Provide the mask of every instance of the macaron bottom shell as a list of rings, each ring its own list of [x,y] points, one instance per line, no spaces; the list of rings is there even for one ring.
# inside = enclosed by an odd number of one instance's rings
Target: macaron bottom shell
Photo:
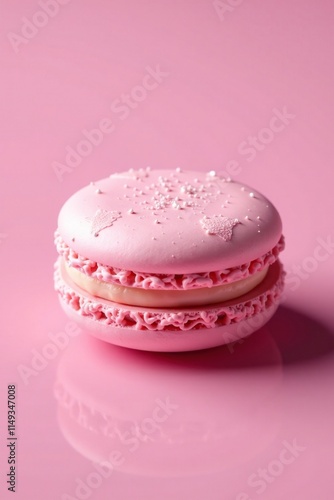
[[[68,317],[76,322],[83,331],[89,333],[97,338],[115,345],[140,350],[162,352],[176,352],[202,350],[228,344],[231,350],[235,349],[234,344],[253,333],[267,323],[278,308],[280,297],[283,289],[284,273],[281,263],[277,260],[269,269],[266,277],[259,285],[246,294],[231,301],[221,304],[222,308],[238,310],[242,313],[243,309],[248,309],[248,315],[243,319],[216,326],[189,328],[160,329],[120,326],[109,324],[83,312],[80,307],[78,298],[89,302],[89,307],[94,311],[103,301],[108,308],[108,302],[89,295],[74,284],[64,272],[60,263],[56,263],[55,278],[55,287],[58,292],[61,305]],[[159,315],[161,311],[147,308],[133,307],[133,311],[140,314]],[[110,307],[115,306],[121,313],[124,307],[131,310],[131,306],[124,306],[110,302]],[[210,306],[205,306],[200,312],[197,307],[196,313],[210,313]],[[178,311],[182,313],[195,312],[189,309],[170,310],[172,314]],[[259,308],[259,302],[266,305]],[[217,303],[211,308],[217,310]]]

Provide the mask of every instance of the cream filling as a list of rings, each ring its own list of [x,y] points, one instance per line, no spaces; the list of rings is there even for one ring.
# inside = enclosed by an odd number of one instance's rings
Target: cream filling
[[[243,295],[247,293],[263,281],[268,271],[268,267],[253,275],[238,281],[214,287],[186,290],[151,290],[127,287],[111,283],[104,282],[86,275],[80,271],[64,263],[67,274],[75,284],[85,291],[94,296],[118,303],[136,306],[169,308],[174,307],[187,307],[212,304],[227,301]]]

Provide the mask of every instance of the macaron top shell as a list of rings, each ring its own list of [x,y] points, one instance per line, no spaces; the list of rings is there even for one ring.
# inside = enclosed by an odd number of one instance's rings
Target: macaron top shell
[[[214,172],[202,173],[194,171],[168,170],[152,170],[148,168],[120,173],[90,184],[77,192],[63,205],[58,218],[58,231],[62,239],[73,251],[98,263],[123,269],[149,273],[186,273],[207,272],[239,266],[263,255],[277,245],[282,233],[282,224],[278,212],[268,199],[254,189],[220,176]]]

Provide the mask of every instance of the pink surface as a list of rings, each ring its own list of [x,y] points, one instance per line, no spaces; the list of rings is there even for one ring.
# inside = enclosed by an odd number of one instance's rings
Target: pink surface
[[[1,30],[2,95],[1,146],[1,195],[0,251],[2,267],[1,406],[1,471],[8,472],[6,385],[16,383],[17,425],[17,500],[78,498],[86,487],[86,497],[99,500],[208,498],[212,500],[278,499],[333,499],[333,347],[334,321],[333,310],[334,234],[332,216],[334,209],[332,155],[333,119],[333,72],[332,59],[334,8],[331,1],[259,2],[164,1],[64,2],[17,0],[2,3]],[[179,167],[201,171],[217,170],[257,189],[272,201],[280,213],[287,244],[282,259],[288,274],[284,303],[266,327],[240,344],[217,350],[218,363],[210,352],[172,356],[135,354],[137,360],[119,355],[120,363],[98,389],[96,378],[101,367],[97,354],[86,360],[75,354],[77,332],[60,309],[53,287],[53,264],[56,258],[53,235],[60,207],[71,194],[93,180],[131,167],[144,168],[148,165],[155,168]],[[71,346],[73,387],[65,387],[70,396],[96,410],[118,408],[127,432],[142,444],[110,476],[89,461],[106,453],[100,433],[87,430],[65,412],[57,418],[59,402],[53,397],[57,367]],[[174,428],[187,473],[180,467],[177,479],[167,476],[175,464],[164,465],[164,476],[158,468],[169,456],[157,437],[159,433],[169,436]],[[178,408],[149,436],[151,421],[164,415],[155,406],[168,397]],[[0,498],[14,498],[2,476]],[[120,463],[122,458],[108,451],[109,460]],[[112,364],[116,348],[104,352]],[[151,370],[147,377],[137,379],[143,369]],[[165,383],[155,375],[162,366]],[[114,380],[119,380],[125,391],[120,394]],[[87,365],[93,376],[81,375]]]

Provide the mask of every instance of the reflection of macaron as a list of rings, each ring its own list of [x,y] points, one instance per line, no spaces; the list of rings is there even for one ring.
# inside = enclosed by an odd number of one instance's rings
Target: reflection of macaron
[[[59,217],[56,244],[60,257],[56,266],[55,285],[62,304],[67,313],[95,336],[115,344],[144,350],[171,351],[193,350],[211,347],[238,340],[263,325],[276,310],[283,286],[283,271],[277,258],[284,245],[281,220],[274,206],[258,192],[248,187],[221,177],[214,172],[207,173],[144,169],[116,174],[88,186],[75,193],[62,207]],[[256,319],[254,328],[243,328],[244,322]]]
[[[80,336],[73,340],[63,354],[58,366],[55,393],[58,405],[58,420],[61,431],[71,446],[88,459],[113,466],[113,455],[119,457],[115,470],[133,475],[166,477],[193,475],[217,471],[223,472],[235,468],[257,456],[273,442],[280,427],[281,417],[281,404],[282,362],[279,350],[266,328],[261,328],[253,342],[245,342],[236,348],[233,357],[224,347],[200,353],[142,353],[105,344],[87,336]],[[136,498],[147,498],[144,494]],[[236,474],[236,480],[241,476]]]

